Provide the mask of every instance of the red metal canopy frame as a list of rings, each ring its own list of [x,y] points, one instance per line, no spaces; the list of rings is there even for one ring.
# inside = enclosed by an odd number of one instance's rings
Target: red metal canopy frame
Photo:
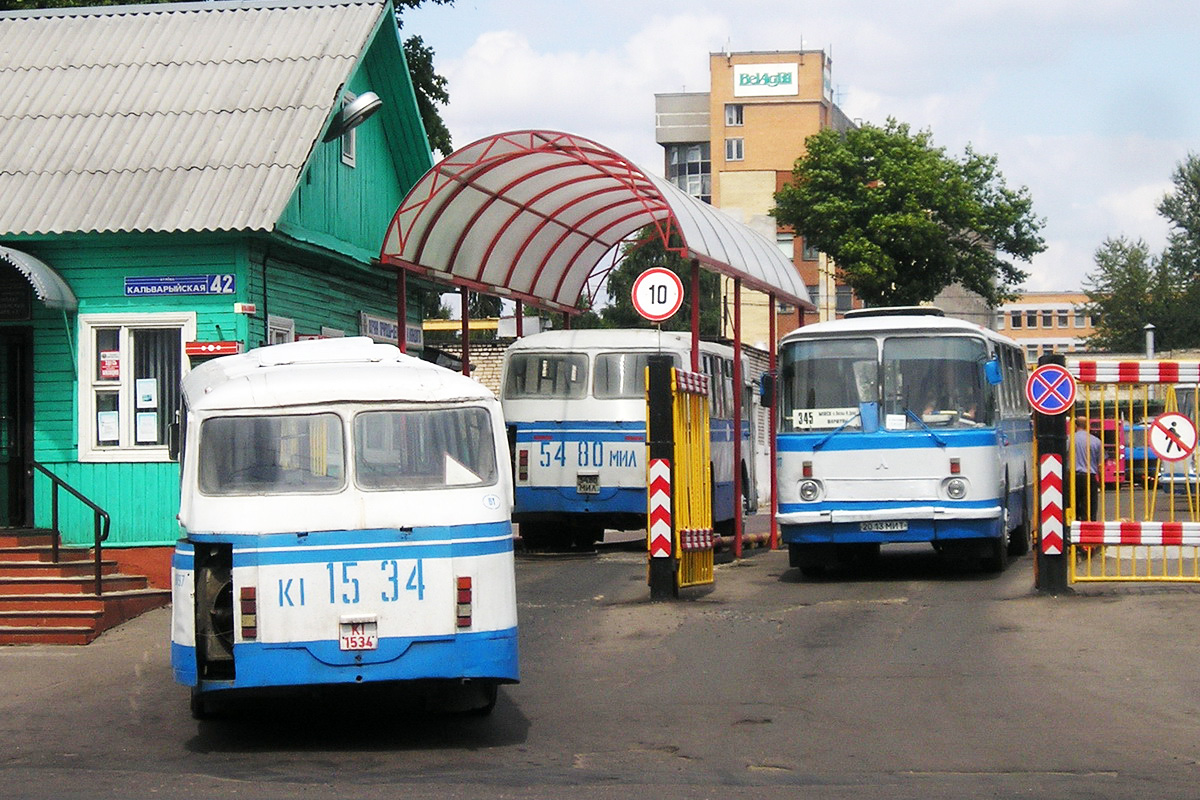
[[[467,294],[470,289],[569,314],[579,313],[578,301],[585,294],[592,299],[611,270],[616,246],[637,232],[651,225],[666,247],[691,260],[693,296],[697,292],[700,265],[733,279],[735,302],[734,329],[734,382],[741,386],[741,289],[743,284],[769,295],[770,361],[775,364],[775,303],[781,301],[809,309],[814,308],[791,260],[780,251],[775,242],[659,178],[650,176],[613,150],[583,137],[554,131],[526,130],[492,135],[460,149],[430,169],[412,188],[391,219],[380,252],[380,263],[397,271],[398,332],[404,330],[407,272],[459,287],[463,298],[463,372],[469,374]],[[699,370],[699,305],[692,303],[693,371]],[[777,544],[774,440],[772,436],[772,547]],[[741,514],[735,515],[735,557],[741,556]],[[740,419],[741,391],[734,393],[734,419]],[[741,497],[740,471],[735,469],[735,497]],[[740,436],[734,436],[735,463],[740,462]],[[683,245],[679,249],[669,246],[673,233]]]

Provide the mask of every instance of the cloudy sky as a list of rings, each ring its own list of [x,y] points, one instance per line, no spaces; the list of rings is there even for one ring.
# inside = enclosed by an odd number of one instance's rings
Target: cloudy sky
[[[877,0],[639,0],[457,0],[453,6],[431,6],[404,13],[403,35],[419,34],[436,50],[436,68],[449,79],[450,105],[442,111],[457,148],[493,133],[526,128],[549,128],[582,135],[609,146],[648,171],[662,174],[662,150],[654,141],[654,93],[707,90],[709,52],[823,49],[831,55],[835,100],[851,118],[881,124],[890,116],[932,132],[935,144],[958,157],[969,142],[978,152],[995,154],[1009,187],[1028,186],[1048,249],[1032,261],[1027,290],[1077,289],[1094,266],[1093,254],[1106,237],[1144,238],[1156,252],[1163,246],[1168,228],[1155,210],[1177,164],[1191,152],[1200,153],[1200,3],[1188,0],[931,0],[919,4]]]

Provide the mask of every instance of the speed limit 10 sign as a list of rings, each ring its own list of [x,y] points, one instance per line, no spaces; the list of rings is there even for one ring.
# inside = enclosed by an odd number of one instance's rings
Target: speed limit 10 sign
[[[646,319],[653,322],[660,322],[669,318],[677,312],[682,305],[683,295],[683,285],[681,279],[671,270],[659,266],[644,271],[635,279],[632,290],[632,302],[637,312]]]

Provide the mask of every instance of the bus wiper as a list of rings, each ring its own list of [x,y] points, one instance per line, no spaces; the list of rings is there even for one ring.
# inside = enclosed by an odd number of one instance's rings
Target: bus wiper
[[[935,432],[922,420],[920,416],[914,413],[911,409],[905,408],[904,410],[906,415],[916,421],[933,439],[939,447],[947,447],[947,442]]]
[[[849,418],[836,428],[831,431],[820,440],[812,446],[813,451],[819,450],[835,435],[842,431],[848,425],[861,417],[861,410]]]

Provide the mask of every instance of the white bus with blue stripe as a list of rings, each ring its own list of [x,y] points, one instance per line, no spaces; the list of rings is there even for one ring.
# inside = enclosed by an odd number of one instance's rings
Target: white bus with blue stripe
[[[512,492],[506,435],[500,404],[490,391],[469,378],[360,337],[289,343],[213,360],[193,369],[183,380],[180,523],[184,532],[173,559],[172,661],[176,680],[192,688],[192,713],[203,718],[226,697],[267,688],[410,682],[486,713],[495,702],[497,685],[518,681],[517,623],[511,514]]]
[[[974,324],[943,316],[936,308],[872,309],[846,315],[845,319],[806,326],[786,335],[779,346],[778,519],[791,564],[810,576],[831,567],[875,557],[884,543],[925,542],[946,555],[982,559],[985,569],[1004,570],[1010,556],[1029,551],[1033,507],[1032,420],[1024,393],[1027,371],[1022,351],[1014,341]]]
[[[608,529],[635,530],[646,526],[646,416],[645,371],[649,355],[669,355],[678,369],[691,370],[691,335],[646,329],[554,330],[523,337],[506,349],[501,395],[514,454],[515,492],[514,516],[525,544],[532,547],[561,545],[590,546]],[[749,513],[756,509],[749,384],[743,379],[741,460],[742,504],[734,501],[733,406],[733,349],[723,344],[700,342],[700,372],[709,376],[709,394],[713,520],[719,530],[729,530],[738,507]]]

